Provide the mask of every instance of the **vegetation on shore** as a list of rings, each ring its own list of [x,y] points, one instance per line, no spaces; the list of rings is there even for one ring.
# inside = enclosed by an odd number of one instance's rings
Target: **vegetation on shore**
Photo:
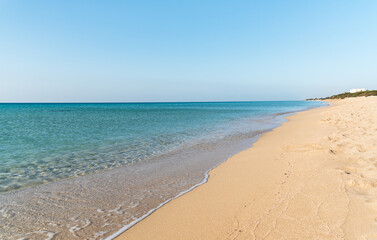
[[[357,92],[353,93],[347,92],[335,95],[329,97],[321,98],[315,98],[305,99],[308,100],[318,100],[335,99],[341,99],[355,97],[360,97],[377,96],[377,90],[368,90],[366,91]]]

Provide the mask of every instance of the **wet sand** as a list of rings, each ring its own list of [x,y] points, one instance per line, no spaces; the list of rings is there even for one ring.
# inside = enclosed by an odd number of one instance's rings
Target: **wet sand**
[[[349,99],[331,101],[331,106],[311,110],[288,117],[289,121],[271,132],[266,133],[255,143],[253,147],[234,156],[210,172],[209,181],[190,192],[170,202],[121,235],[116,239],[377,239],[377,97],[362,97]]]

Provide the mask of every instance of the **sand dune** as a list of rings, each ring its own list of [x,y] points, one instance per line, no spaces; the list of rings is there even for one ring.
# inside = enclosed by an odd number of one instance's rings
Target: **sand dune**
[[[299,113],[289,117],[289,121],[273,131],[265,134],[251,148],[236,155],[212,171],[208,182],[189,193],[169,203],[119,237],[119,239],[377,239],[377,97],[348,99],[331,101],[331,106]]]

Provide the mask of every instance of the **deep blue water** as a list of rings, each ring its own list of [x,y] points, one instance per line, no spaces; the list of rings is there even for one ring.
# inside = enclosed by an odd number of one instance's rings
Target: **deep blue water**
[[[36,185],[60,179],[88,174],[145,160],[191,144],[250,132],[267,124],[264,120],[282,113],[298,111],[323,105],[319,102],[293,101],[259,101],[253,102],[182,103],[86,103],[64,104],[0,104],[0,192]]]

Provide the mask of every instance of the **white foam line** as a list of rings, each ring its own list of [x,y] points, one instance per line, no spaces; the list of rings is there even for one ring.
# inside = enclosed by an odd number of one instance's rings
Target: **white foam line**
[[[107,240],[112,240],[119,236],[126,231],[144,219],[163,206],[173,200],[191,191],[197,187],[207,182],[208,182],[209,176],[209,172],[211,171],[223,163],[228,159],[234,155],[231,155],[223,161],[213,167],[205,172],[205,177],[200,183],[196,184],[187,190],[181,192],[177,195],[175,197],[171,198],[160,204],[155,208],[154,208],[149,211],[144,215],[121,228],[121,229],[112,235],[104,239]]]

